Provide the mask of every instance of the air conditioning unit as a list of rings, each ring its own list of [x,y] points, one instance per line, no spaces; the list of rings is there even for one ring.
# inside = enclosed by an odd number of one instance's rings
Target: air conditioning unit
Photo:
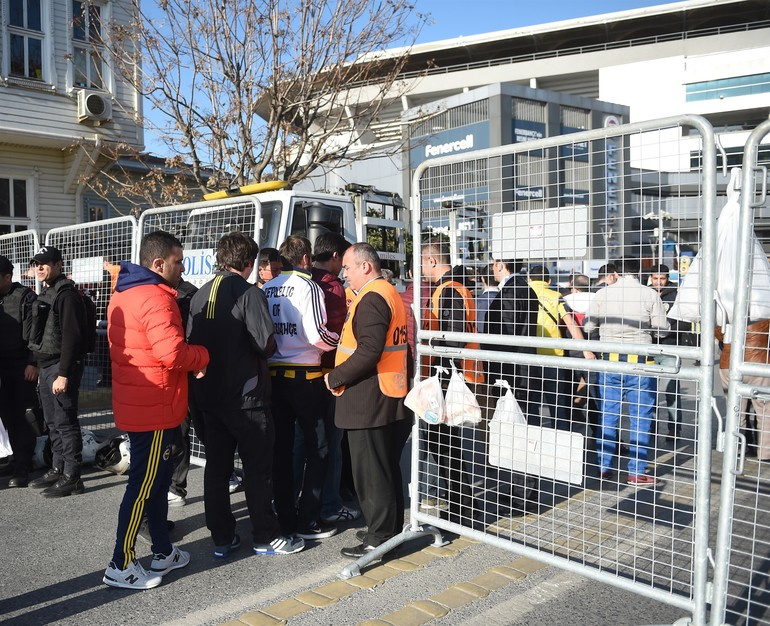
[[[78,91],[78,121],[83,122],[87,120],[99,122],[104,122],[110,120],[112,116],[112,103],[109,95],[103,92],[84,90]]]

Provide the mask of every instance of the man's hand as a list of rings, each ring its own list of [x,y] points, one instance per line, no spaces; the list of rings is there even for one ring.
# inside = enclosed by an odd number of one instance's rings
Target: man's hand
[[[38,368],[35,366],[30,364],[25,367],[24,374],[24,380],[30,382],[35,382],[38,377]]]
[[[344,390],[344,387],[334,388],[331,387],[329,381],[329,375],[328,373],[324,375],[324,381],[327,388],[334,396],[341,396]]]
[[[207,368],[205,367],[200,370],[196,372],[195,373],[195,378],[197,379],[201,379],[205,376]]]
[[[55,396],[61,393],[66,393],[68,386],[68,381],[67,377],[61,376],[57,376],[53,383],[52,388],[52,392]]]
[[[594,353],[590,351],[584,351],[583,354],[585,359],[594,360],[597,358],[595,354],[596,353]]]

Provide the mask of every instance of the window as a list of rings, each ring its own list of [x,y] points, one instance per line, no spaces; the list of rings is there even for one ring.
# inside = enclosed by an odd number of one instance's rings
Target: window
[[[770,92],[770,73],[734,77],[723,79],[693,83],[686,85],[686,101],[689,102],[740,96],[764,94]]]
[[[15,178],[1,177],[0,182],[0,234],[5,234],[27,230],[30,226],[30,217],[28,213],[28,181],[23,178]]]
[[[9,11],[8,26],[10,67],[8,68],[10,76],[40,81],[44,79],[43,55],[45,39],[42,0],[8,0]]]
[[[73,85],[77,87],[102,89],[104,85],[104,74],[100,48],[102,41],[102,6],[85,1],[73,0],[72,5],[72,29],[73,51],[72,59],[73,69]]]

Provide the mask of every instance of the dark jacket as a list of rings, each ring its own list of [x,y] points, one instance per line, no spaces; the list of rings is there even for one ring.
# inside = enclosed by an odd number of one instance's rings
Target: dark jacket
[[[697,335],[692,332],[692,323],[674,319],[668,318],[670,326],[670,331],[658,342],[662,345],[697,346]],[[659,293],[665,309],[667,313],[676,300],[678,291],[675,285],[667,286]]]
[[[336,398],[335,423],[339,428],[350,429],[374,428],[407,418],[408,414],[403,404],[403,398],[386,397],[380,390],[376,367],[386,343],[386,336],[391,320],[390,308],[382,296],[376,293],[368,292],[363,295],[361,301],[357,304],[351,327],[357,343],[356,351],[342,364],[329,373],[329,382],[332,387],[346,386],[344,393]]]
[[[19,283],[13,282],[9,291],[4,295],[0,296],[0,364],[12,361],[28,364],[34,363],[34,359],[24,336],[24,323],[29,320],[31,303],[37,298],[35,292]]]
[[[273,321],[269,313],[265,293],[234,272],[221,271],[192,297],[187,332],[188,342],[192,345],[203,345],[209,350],[210,362],[205,378],[192,380],[191,399],[196,408],[206,410],[244,408],[253,408],[256,404],[269,401],[270,381],[267,359],[274,353],[276,346]]]
[[[72,282],[61,274],[42,293],[38,299],[38,304],[46,303],[51,307],[48,316],[42,344],[33,350],[39,367],[46,367],[58,363],[58,375],[65,377],[71,376],[77,363],[82,360],[85,350],[86,313],[82,298]]]

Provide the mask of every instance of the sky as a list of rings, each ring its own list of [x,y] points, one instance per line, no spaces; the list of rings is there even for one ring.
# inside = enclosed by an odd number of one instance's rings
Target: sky
[[[424,27],[416,43],[425,43],[447,39],[552,22],[659,5],[669,3],[650,0],[592,0],[588,2],[581,0],[414,0],[417,12],[431,15],[429,21]],[[164,155],[166,151],[165,147],[153,138],[152,133],[148,131],[145,135],[146,150],[155,154]],[[148,106],[144,113],[152,115]]]

